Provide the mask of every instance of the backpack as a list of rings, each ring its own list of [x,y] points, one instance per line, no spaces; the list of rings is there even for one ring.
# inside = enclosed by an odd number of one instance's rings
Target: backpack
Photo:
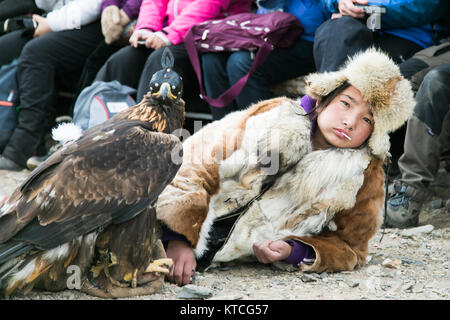
[[[450,41],[446,41],[438,45],[432,46],[415,53],[412,59],[416,59],[420,60],[427,65],[425,68],[417,71],[416,73],[412,75],[410,80],[413,90],[417,91],[424,78],[428,72],[436,66],[446,64],[450,62]]]
[[[255,70],[265,62],[271,51],[277,48],[286,48],[290,47],[298,40],[304,29],[297,17],[290,13],[277,11],[264,14],[250,13],[244,13],[232,15],[223,19],[207,21],[193,26],[186,34],[184,40],[184,44],[197,77],[199,84],[202,98],[211,105],[217,107],[222,107],[230,103],[243,89],[248,79]],[[198,53],[211,52],[229,52],[245,50],[256,52],[249,72],[235,83],[235,84],[216,99],[208,98],[204,91]]]
[[[109,82],[96,81],[90,86],[85,88],[79,95],[75,102],[73,114],[73,122],[83,130],[83,131],[91,127],[101,123],[109,119],[118,113],[136,104],[134,100],[131,96],[135,94],[136,90],[130,87],[121,84],[117,80]]]
[[[18,88],[16,76],[16,72],[18,63],[18,59],[14,59],[11,63],[0,67],[0,152],[2,152],[14,130],[17,124],[17,108],[19,100],[18,93]]]

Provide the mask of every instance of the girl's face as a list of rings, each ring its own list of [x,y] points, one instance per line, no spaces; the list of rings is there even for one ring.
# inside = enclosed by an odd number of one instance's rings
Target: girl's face
[[[359,90],[352,86],[349,86],[333,99],[328,106],[318,108],[317,129],[313,138],[313,145],[315,149],[325,149],[333,146],[340,148],[357,148],[365,142],[372,132],[374,125],[374,118],[369,106],[363,99],[363,97]]]

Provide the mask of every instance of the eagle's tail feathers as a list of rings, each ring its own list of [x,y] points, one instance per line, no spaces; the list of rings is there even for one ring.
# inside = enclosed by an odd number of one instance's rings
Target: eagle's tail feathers
[[[3,244],[0,244],[0,271],[2,266],[5,262],[6,262],[18,256],[31,250],[32,246],[22,242],[9,241]]]
[[[28,265],[29,259],[24,258],[24,254],[28,253],[33,247],[24,243],[20,243],[9,241],[6,243],[0,245],[0,256],[1,260],[0,265],[0,296],[8,296],[19,287],[24,287],[27,283],[25,280],[29,277],[29,273],[34,273],[32,269],[22,270]],[[17,276],[15,276],[21,272],[26,274],[25,279],[16,280]]]

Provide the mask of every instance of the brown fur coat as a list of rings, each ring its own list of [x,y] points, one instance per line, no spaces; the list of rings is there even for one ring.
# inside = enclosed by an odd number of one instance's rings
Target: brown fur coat
[[[157,206],[157,214],[159,219],[174,231],[184,235],[191,243],[194,249],[199,244],[201,229],[209,212],[211,198],[217,198],[224,188],[221,182],[220,163],[241,149],[249,120],[253,117],[263,114],[292,101],[286,98],[277,98],[258,103],[243,111],[232,113],[220,121],[213,122],[186,140],[183,145],[184,149],[183,163],[174,180],[160,195]],[[316,255],[315,263],[310,266],[302,265],[302,270],[319,272],[326,271],[330,272],[337,271],[351,270],[364,264],[368,248],[368,241],[375,233],[381,223],[381,212],[384,196],[383,186],[384,178],[381,160],[371,156],[361,176],[363,180],[350,209],[341,210],[334,217],[334,222],[337,228],[332,231],[325,229],[318,234],[285,236],[284,239],[296,239],[310,245],[314,248]]]

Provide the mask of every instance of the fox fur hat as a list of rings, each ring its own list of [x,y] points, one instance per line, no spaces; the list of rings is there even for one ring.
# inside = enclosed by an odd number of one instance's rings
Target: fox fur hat
[[[371,106],[374,117],[374,128],[372,133],[368,140],[368,145],[372,154],[377,157],[383,159],[389,154],[390,143],[388,134],[394,131],[403,125],[409,118],[412,114],[415,103],[412,89],[409,81],[403,78],[396,63],[391,60],[387,55],[376,49],[370,48],[363,52],[357,54],[350,58],[340,70],[335,72],[315,73],[311,74],[306,77],[306,92],[315,99],[319,99],[326,96],[341,85],[346,81],[360,91],[365,101]]]

